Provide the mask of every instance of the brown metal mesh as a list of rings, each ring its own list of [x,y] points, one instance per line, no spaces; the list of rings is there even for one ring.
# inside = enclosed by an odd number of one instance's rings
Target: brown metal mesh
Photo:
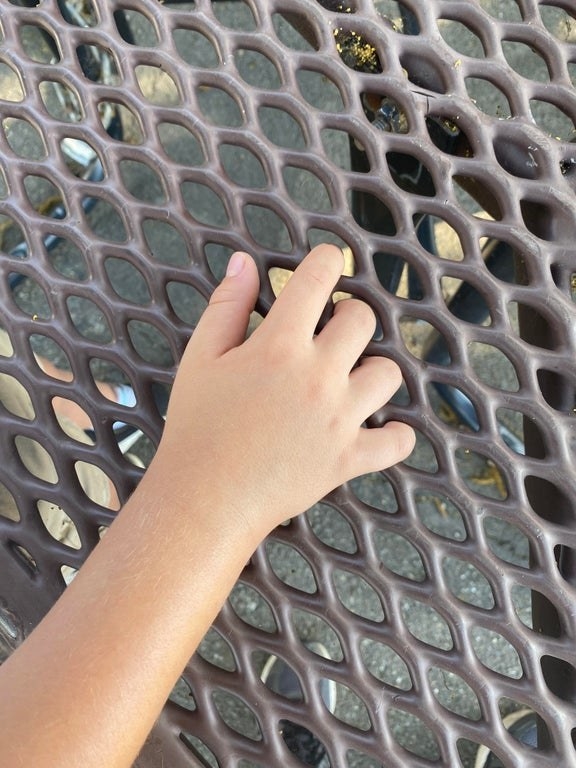
[[[8,647],[29,631],[65,587],[63,573],[80,566],[115,513],[85,496],[77,469],[80,461],[103,468],[124,500],[142,472],[120,453],[111,425],[120,418],[146,433],[135,449],[148,459],[163,428],[152,387],[170,385],[181,351],[233,248],[248,250],[258,258],[262,284],[258,310],[263,315],[274,299],[270,270],[293,269],[311,245],[327,239],[349,247],[354,267],[340,286],[373,306],[382,328],[370,352],[392,356],[402,367],[406,386],[386,411],[418,429],[418,448],[406,465],[340,487],[307,514],[278,529],[253,557],[216,623],[176,687],[139,761],[139,765],[300,766],[283,739],[293,723],[305,726],[325,745],[332,767],[473,766],[479,744],[495,751],[504,766],[576,766],[574,527],[575,237],[576,14],[571,0],[428,0],[329,2],[297,0],[163,4],[147,0],[92,0],[19,4],[0,0],[0,323],[9,335],[14,353],[0,357],[0,373],[14,377],[30,393],[35,419],[1,408],[0,481],[17,502],[19,521],[0,516],[0,636]],[[92,418],[95,444],[80,443],[60,427],[50,402],[57,395],[77,401]],[[274,693],[259,680],[270,653],[279,655],[298,673],[304,701],[293,702]],[[61,543],[43,524],[38,500],[63,507],[79,535],[78,549]],[[502,724],[507,714],[526,708],[536,713],[541,738],[536,750],[522,745]],[[99,395],[95,378],[130,381],[139,401],[129,413]],[[18,451],[27,437],[50,453],[58,480],[28,472]],[[465,395],[478,425],[468,426],[441,400],[438,384]],[[41,371],[33,352],[39,352],[72,371],[72,382],[59,381]],[[337,683],[337,708],[330,713],[320,693],[326,679]],[[320,641],[330,658],[317,654]]]

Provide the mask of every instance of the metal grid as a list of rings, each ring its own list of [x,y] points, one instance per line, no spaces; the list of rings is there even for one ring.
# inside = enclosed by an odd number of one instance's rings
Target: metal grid
[[[367,301],[379,316],[381,331],[369,350],[398,360],[406,385],[381,418],[403,418],[418,430],[418,450],[404,465],[335,490],[323,503],[277,530],[253,557],[215,625],[184,673],[139,760],[139,765],[301,766],[286,744],[287,723],[305,725],[323,744],[333,768],[473,765],[479,744],[493,750],[504,766],[576,766],[574,508],[575,213],[576,23],[572,2],[405,0],[401,3],[357,0],[353,3],[282,0],[161,4],[148,0],[6,2],[0,2],[0,129],[1,324],[9,335],[14,353],[0,358],[0,371],[22,383],[32,400],[34,419],[2,409],[0,481],[17,502],[19,521],[0,516],[0,637],[8,647],[28,632],[64,588],[63,569],[78,569],[115,513],[85,496],[77,462],[99,466],[126,499],[142,471],[121,454],[111,425],[127,413],[98,394],[96,377],[131,381],[139,400],[127,419],[145,433],[139,453],[149,456],[162,431],[152,387],[169,386],[183,347],[233,248],[254,253],[263,283],[257,311],[264,315],[273,300],[279,269],[292,269],[312,244],[327,239],[349,248],[350,274],[339,287]],[[304,701],[294,703],[272,692],[259,679],[264,660],[272,652],[298,673]],[[61,429],[50,402],[57,395],[74,400],[92,417],[95,444],[80,443]],[[63,507],[79,537],[78,548],[64,545],[43,526],[38,499]],[[524,707],[536,713],[540,739],[537,749],[525,747],[504,728],[503,717]],[[58,479],[50,482],[27,471],[17,447],[27,437],[51,455]],[[71,383],[44,375],[33,354],[39,351],[73,372]],[[338,685],[337,709],[329,713],[320,693],[323,678]],[[314,640],[326,645],[330,659],[313,652]]]

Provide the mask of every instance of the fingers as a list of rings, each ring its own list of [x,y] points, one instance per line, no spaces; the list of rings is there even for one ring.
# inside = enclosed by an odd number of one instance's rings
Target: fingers
[[[273,331],[279,329],[285,330],[289,321],[291,336],[299,339],[312,338],[321,315],[344,268],[344,257],[342,251],[334,245],[324,244],[314,248],[298,267],[269,312],[265,322],[268,329]]]
[[[362,360],[361,365],[350,374],[350,383],[352,390],[352,399],[357,410],[359,418],[364,421],[388,402],[401,385],[402,381],[402,374],[398,365],[390,359],[381,357],[369,357]]]
[[[336,303],[334,315],[316,339],[316,344],[319,350],[325,350],[336,367],[336,370],[342,370],[348,373],[353,367],[361,356],[372,337],[376,328],[376,318],[374,312],[365,302],[355,299],[347,299]]]
[[[408,425],[401,422],[387,422],[383,427],[371,429],[360,429],[353,460],[352,472],[351,477],[355,477],[360,475],[385,469],[408,458],[414,448],[416,439],[414,430]]]
[[[256,264],[248,254],[236,251],[231,257],[225,277],[213,293],[208,306],[192,336],[189,347],[194,349],[196,354],[206,357],[217,358],[244,341],[250,315],[256,302],[259,288],[259,278]]]

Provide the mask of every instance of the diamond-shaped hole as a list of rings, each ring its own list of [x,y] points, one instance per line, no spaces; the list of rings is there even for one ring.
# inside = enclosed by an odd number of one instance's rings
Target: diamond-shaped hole
[[[474,148],[469,139],[468,136],[460,124],[444,116],[430,114],[426,120],[426,125],[430,138],[437,148],[449,155],[463,156],[469,158],[474,157]]]
[[[559,335],[558,331],[552,329],[552,327],[545,316],[532,304],[525,304],[514,301],[508,303],[507,307],[512,327],[516,325],[516,319],[523,314],[532,326],[538,329],[537,339],[532,333],[529,339],[524,339],[524,341],[540,348],[553,350],[558,348]],[[540,386],[546,388],[546,383],[543,378],[539,382]],[[545,369],[540,369],[543,373]]]
[[[495,608],[495,600],[490,583],[484,574],[472,563],[453,557],[444,557],[442,561],[442,569],[447,586],[455,597],[463,602],[488,610]]]
[[[70,295],[66,299],[66,303],[70,318],[78,333],[85,338],[102,343],[109,343],[113,337],[112,331],[107,318],[103,310],[94,302],[82,296]]]
[[[482,713],[478,698],[469,684],[457,674],[438,667],[431,667],[428,671],[428,682],[433,695],[442,707],[449,711],[469,720],[477,721],[481,719]]]
[[[21,519],[20,513],[15,499],[10,490],[2,483],[0,483],[0,517],[15,522],[19,522]],[[2,616],[0,613],[0,633],[2,630],[1,622]]]
[[[192,734],[181,732],[179,738],[201,765],[207,768],[221,768],[221,766],[213,752],[212,752],[202,740]]]
[[[108,101],[106,100],[100,100],[97,105],[99,118],[105,130],[108,130],[112,121],[118,119],[122,126],[122,130],[121,134],[112,136],[113,139],[135,145],[143,143],[144,137],[144,131],[140,120],[138,116],[134,111],[119,100]]]
[[[492,553],[502,561],[521,567],[529,568],[530,543],[529,538],[519,528],[508,521],[491,516],[486,516],[483,521],[483,526],[486,542]]]
[[[114,19],[119,34],[126,43],[143,47],[156,47],[160,41],[154,24],[143,14],[131,8],[126,10],[122,8],[114,11]]]
[[[26,281],[18,285],[12,292],[12,296],[15,303],[24,313],[36,320],[50,320],[53,316],[52,308],[49,302],[48,296],[42,287],[34,280],[26,276]]]
[[[95,383],[100,382],[109,382],[112,384],[125,384],[131,380],[127,373],[114,363],[104,358],[92,357],[89,362],[90,371]],[[105,398],[115,403],[117,402],[117,396],[105,390],[100,392]]]
[[[0,381],[2,386],[2,390],[10,393],[9,397],[2,398],[0,406],[20,418],[32,421],[35,417],[35,412],[31,398],[26,387],[22,384],[14,377],[8,374],[0,373]]]
[[[63,196],[61,190],[48,179],[43,176],[37,175],[27,175],[24,179],[24,189],[27,197],[30,203],[35,210],[42,215],[50,217],[55,207],[59,206],[63,206]]]
[[[424,360],[439,365],[448,366],[452,362],[447,341],[437,328],[426,320],[410,315],[404,315],[400,318],[399,327],[400,333],[407,350],[418,360]],[[436,350],[437,354],[431,354],[428,345],[422,345],[422,339],[428,340],[433,338],[436,340],[432,350]]]
[[[114,291],[120,298],[138,305],[148,305],[151,300],[150,291],[145,277],[135,266],[125,259],[110,257],[105,260],[105,269],[111,286]]]
[[[167,284],[166,289],[170,304],[172,309],[179,319],[188,324],[194,326],[198,323],[208,303],[206,299],[193,287],[186,283],[173,281]]]
[[[71,438],[83,443],[89,442],[84,432],[79,430],[79,425],[82,425],[83,429],[93,430],[94,426],[88,413],[72,398],[54,397],[51,402],[53,411],[62,431]]]
[[[132,345],[136,353],[145,361],[161,367],[171,368],[174,364],[174,359],[170,343],[166,336],[155,326],[144,321],[138,320],[130,320],[128,323],[128,331]]]
[[[64,277],[66,277],[75,282],[81,282],[87,280],[89,276],[88,264],[82,249],[77,246],[73,241],[59,235],[48,234],[46,240],[44,247],[45,253],[47,258],[56,272]]]
[[[96,204],[92,210],[86,217],[86,221],[93,234],[105,241],[117,243],[127,242],[128,236],[123,217],[117,208],[106,200],[95,197],[93,199]]]
[[[238,103],[236,98],[223,89],[214,87],[210,85],[206,85],[196,92],[196,98],[200,109],[203,114],[209,121],[215,125],[225,127],[239,127],[244,124],[243,107]]]
[[[173,30],[173,37],[176,49],[183,60],[192,66],[208,69],[213,69],[218,67],[221,61],[221,57],[216,44],[205,34],[197,30],[178,27]]]
[[[512,117],[512,113],[508,99],[503,91],[490,81],[482,78],[470,77],[466,77],[465,83],[468,94],[473,104],[482,112],[490,116],[500,119],[508,119]]]
[[[348,686],[341,683],[336,683],[336,707],[332,715],[345,724],[364,732],[371,730],[372,726],[370,715],[367,707],[363,700]]]
[[[438,535],[450,540],[463,541],[467,539],[467,531],[463,516],[452,500],[434,490],[419,489],[414,496],[416,507],[420,520],[427,529]]]
[[[433,235],[433,243],[421,242],[422,247],[434,256],[451,261],[463,261],[464,257],[464,249],[458,231],[447,221],[436,216],[430,216],[426,215]]]
[[[18,35],[23,49],[28,57],[33,61],[45,64],[57,64],[61,59],[60,47],[57,39],[48,30],[45,26],[38,26],[31,24],[22,24],[18,29]]]
[[[263,165],[259,158],[247,147],[236,144],[228,144],[224,143],[218,145],[218,151],[223,168],[226,174],[234,183],[244,187],[260,189],[266,188],[268,184],[267,174]]]
[[[83,461],[77,461],[74,465],[75,472],[81,487],[86,496],[93,502],[103,507],[116,511],[120,510],[120,504],[118,497],[117,490],[111,478],[97,465]]]
[[[40,131],[27,120],[13,117],[2,119],[2,127],[7,141],[10,147],[16,155],[25,159],[40,161],[47,157],[47,152],[44,140]]]
[[[416,548],[406,537],[388,530],[377,529],[373,534],[373,540],[376,552],[383,565],[397,575],[415,582],[424,582],[427,578],[427,572],[422,557]]]
[[[29,550],[23,546],[10,540],[8,543],[9,550],[16,561],[25,571],[30,576],[35,577],[39,574],[39,569],[36,560]]]
[[[259,721],[255,712],[241,699],[237,696],[221,689],[216,689],[212,691],[212,700],[217,711],[223,722],[230,728],[243,736],[255,741],[261,741],[263,737]]]
[[[286,165],[282,168],[282,173],[288,194],[294,202],[306,210],[322,212],[327,212],[331,210],[332,206],[328,190],[325,185],[318,176],[311,172],[294,166]]]
[[[382,61],[385,60],[377,44],[368,38],[364,33],[359,33],[353,29],[341,27],[334,28],[334,37],[336,49],[343,63],[352,70],[376,74],[383,71]]]
[[[193,690],[191,686],[183,676],[179,678],[169,697],[169,701],[187,711],[194,711],[198,708],[193,694]]]
[[[427,197],[434,197],[436,194],[435,184],[431,173],[420,159],[410,154],[398,152],[388,152],[386,158],[389,170],[393,180],[399,188],[406,192]]]
[[[573,665],[562,659],[547,655],[543,655],[540,659],[542,670],[546,684],[552,693],[561,699],[565,701],[571,702],[576,679],[576,669]]]
[[[528,747],[535,752],[541,751],[544,752],[549,748],[546,745],[554,743],[551,738],[548,728],[544,720],[534,711],[532,707],[522,702],[506,697],[501,697],[498,702],[501,717],[504,725],[507,729],[509,734],[520,744],[525,748],[527,746],[521,737],[524,736],[524,729],[511,728],[512,723],[518,722],[519,717],[526,716],[533,723],[532,727],[535,733],[539,734],[535,744]]]
[[[122,178],[124,184],[129,193],[133,195],[136,199],[155,204],[165,203],[167,199],[165,189],[160,175],[147,164],[142,162],[126,159],[120,161],[120,171]]]
[[[550,71],[545,56],[532,44],[528,44],[517,41],[502,40],[502,49],[505,57],[510,66],[520,75],[528,79],[543,82],[550,82]]]
[[[535,99],[531,99],[530,103],[531,112],[535,123],[549,136],[563,141],[572,139],[576,130],[575,118],[563,109],[556,105],[547,101]]]
[[[354,219],[358,225],[368,232],[390,236],[396,235],[397,229],[393,211],[381,197],[375,195],[371,192],[355,187],[348,191],[348,203]]]
[[[430,606],[411,598],[403,598],[401,602],[401,611],[404,622],[408,630],[415,638],[428,645],[443,650],[452,650],[454,643],[449,625],[439,612]]]
[[[223,26],[239,31],[254,32],[257,28],[257,21],[252,10],[251,5],[243,0],[235,0],[234,12],[232,16],[225,6],[217,4],[212,7],[212,12],[214,15]]]
[[[481,178],[473,175],[465,175],[454,174],[453,179],[454,183],[459,187],[458,191],[458,201],[462,209],[475,217],[483,220],[487,218],[499,221],[502,219],[501,207],[496,194],[490,187],[490,181],[485,177]]]
[[[489,669],[501,675],[515,679],[519,679],[524,675],[519,655],[516,649],[504,636],[497,632],[474,624],[468,632],[473,650],[480,662]]]
[[[14,439],[14,444],[20,459],[30,474],[50,484],[57,484],[59,477],[53,459],[45,448],[37,441],[22,435],[16,435]]]
[[[95,44],[82,44],[76,48],[76,53],[80,66],[85,77],[92,82],[103,82],[110,85],[116,85],[120,84],[119,69],[112,51]]]
[[[160,263],[178,267],[189,265],[191,258],[187,241],[174,225],[164,221],[149,218],[144,220],[142,228],[148,247],[154,259]]]
[[[23,101],[25,93],[21,80],[16,70],[12,69],[8,64],[0,61],[0,100],[12,102],[19,102]]]
[[[270,208],[260,205],[249,204],[244,206],[243,211],[244,219],[249,232],[252,237],[257,244],[266,248],[284,253],[289,253],[293,246],[288,226],[278,214]]]
[[[538,385],[544,399],[555,411],[572,415],[574,412],[574,388],[575,386],[574,377],[570,376],[565,376],[555,371],[550,371],[545,368],[541,368],[537,371]]]
[[[202,224],[221,228],[229,226],[229,219],[225,202],[215,191],[206,185],[196,182],[186,181],[181,184],[181,191],[183,200],[187,210],[194,219]]]
[[[52,537],[66,546],[76,550],[80,549],[82,545],[78,531],[73,521],[59,506],[54,503],[42,499],[37,502],[38,512],[47,531]]]
[[[525,488],[528,500],[534,512],[542,518],[557,525],[572,527],[574,521],[573,514],[573,504],[570,499],[558,485],[544,478],[533,475],[526,475],[524,479]]]
[[[350,170],[350,140],[355,138],[352,134],[348,132],[332,128],[323,128],[320,132],[322,142],[325,155],[336,166],[344,170]],[[354,169],[357,173],[361,172],[368,173],[370,170],[370,166],[366,157],[367,167]]]
[[[226,671],[234,672],[237,668],[232,647],[215,628],[211,628],[206,634],[199,646],[197,651],[202,658],[210,664]]]
[[[424,287],[417,268],[411,263],[398,256],[382,252],[374,252],[372,256],[375,272],[383,288],[391,294],[399,298],[414,301],[420,301],[424,295]]]
[[[291,587],[309,594],[317,593],[318,588],[314,572],[307,560],[293,547],[273,539],[269,539],[265,545],[266,554],[270,565],[274,573],[282,582]]]
[[[306,69],[299,69],[296,74],[296,78],[301,95],[310,105],[316,109],[331,112],[339,113],[343,111],[344,107],[344,102],[338,85],[325,74],[322,72]]]
[[[351,613],[373,622],[382,623],[385,619],[384,608],[376,590],[363,578],[357,574],[343,569],[333,569],[332,580],[338,597],[343,606]]]
[[[408,458],[404,462],[405,465],[433,475],[438,472],[439,466],[438,461],[433,443],[419,430],[415,430],[416,434],[416,444],[415,448]]]
[[[12,218],[6,215],[0,214],[0,250],[8,254],[16,246],[27,243],[22,227]],[[28,248],[25,252],[28,253]]]
[[[525,455],[525,451],[523,445],[524,435],[523,420],[525,415],[520,411],[503,408],[497,408],[496,415],[498,422],[516,438],[517,442],[510,442],[503,434],[503,438],[510,449],[521,455]],[[530,452],[531,458],[542,459],[546,457],[545,442],[542,432],[538,428],[533,420],[531,420],[531,432],[539,435],[539,440],[532,444]]]
[[[508,498],[509,492],[505,472],[495,464],[493,460],[482,454],[468,449],[457,449],[456,454],[456,462],[460,476],[470,490],[484,497],[503,500]]]
[[[290,21],[287,21],[280,13],[273,13],[272,18],[274,29],[278,38],[286,47],[296,51],[307,51],[318,50],[320,46],[317,40],[314,29],[305,16],[301,15],[294,11],[290,13]],[[302,33],[295,31],[298,29],[307,30],[306,38]]]
[[[262,53],[258,51],[246,48],[241,48],[235,51],[234,58],[237,70],[241,78],[250,85],[258,88],[270,90],[276,90],[282,86],[282,80],[281,75],[276,65],[272,60]]]
[[[325,648],[332,660],[338,662],[344,660],[344,652],[337,633],[327,621],[312,612],[294,608],[291,612],[291,616],[293,627],[303,646],[309,651],[323,658],[324,656],[319,652],[321,647]]]
[[[303,764],[312,768],[324,764],[324,760],[327,759],[325,746],[315,734],[302,725],[294,723],[288,720],[280,720],[278,724],[278,732],[282,738],[288,750]],[[326,766],[330,768],[331,763],[327,761]]]
[[[82,121],[84,114],[82,107],[82,102],[75,90],[68,85],[56,80],[52,81],[45,80],[40,83],[39,87],[39,91],[41,98],[48,113],[54,118],[63,122],[76,123]]]
[[[461,321],[473,324],[488,326],[492,324],[492,320],[489,303],[483,291],[478,288],[470,282],[461,282],[449,275],[445,275],[440,278],[440,285],[443,297],[450,312]],[[470,303],[474,311],[470,316],[469,312]]]
[[[379,510],[388,514],[395,514],[398,510],[398,504],[394,488],[383,472],[376,472],[361,476],[350,481],[349,486],[356,497],[361,501],[374,509]]]
[[[72,378],[70,373],[71,367],[70,359],[61,346],[51,337],[40,334],[30,334],[29,339],[30,346],[37,359],[37,363],[47,376],[51,376],[60,380],[67,380]],[[54,367],[45,365],[44,361],[38,360],[38,356],[44,358],[52,363]]]
[[[346,752],[346,764],[347,768],[384,768],[383,764],[379,761],[360,751],[355,749],[348,749]],[[251,768],[248,765],[247,768]]]
[[[258,117],[261,129],[266,137],[274,144],[282,148],[295,149],[305,149],[307,144],[304,132],[297,119],[285,110],[275,107],[262,106],[258,108]]]
[[[476,58],[485,58],[485,51],[481,36],[468,26],[461,22],[448,18],[440,18],[437,22],[439,31],[446,44],[457,52],[465,56]]]
[[[563,42],[573,43],[576,39],[576,17],[573,10],[567,10],[568,4],[565,9],[559,7],[559,2],[553,6],[538,6],[538,11],[547,30],[552,33],[555,37]]]
[[[319,503],[313,506],[306,514],[307,519],[315,535],[323,544],[336,550],[352,554],[357,551],[358,547],[352,526],[340,511],[333,507],[323,503]]]
[[[519,382],[515,366],[503,351],[492,345],[472,341],[467,344],[468,359],[478,379],[487,385],[499,390],[511,392],[519,392]]]
[[[395,688],[405,691],[409,691],[414,687],[408,666],[399,654],[388,645],[364,637],[360,642],[360,651],[362,660],[369,673],[380,681]]]
[[[186,127],[177,123],[163,122],[158,125],[158,135],[163,148],[168,157],[180,165],[194,167],[201,165],[205,162],[205,156],[200,142],[196,135]]]
[[[564,634],[563,625],[558,609],[547,596],[536,590],[532,590],[525,586],[517,584],[511,587],[510,593],[512,604],[517,618],[528,628],[540,634],[550,637],[559,638]],[[541,625],[534,627],[534,621],[537,614],[541,616],[546,616],[545,626]],[[539,611],[534,610],[536,603]]]
[[[181,90],[177,81],[164,69],[154,66],[141,64],[135,67],[135,74],[139,88],[144,98],[152,104],[159,106],[165,106],[175,107],[181,105]]]
[[[396,707],[389,707],[387,713],[387,719],[391,734],[397,743],[408,752],[432,762],[440,760],[441,754],[437,739],[433,731],[416,715]]]
[[[228,599],[231,606],[238,618],[247,624],[261,631],[272,634],[278,632],[278,627],[274,617],[274,613],[270,605],[260,592],[240,580],[235,586]]]

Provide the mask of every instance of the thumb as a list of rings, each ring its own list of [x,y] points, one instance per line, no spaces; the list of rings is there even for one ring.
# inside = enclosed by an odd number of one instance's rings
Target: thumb
[[[255,262],[246,252],[235,252],[231,256],[224,279],[213,292],[209,304],[195,330],[189,343],[199,355],[212,358],[219,357],[234,347],[239,346],[244,341],[250,315],[256,302],[259,288],[259,277]]]

